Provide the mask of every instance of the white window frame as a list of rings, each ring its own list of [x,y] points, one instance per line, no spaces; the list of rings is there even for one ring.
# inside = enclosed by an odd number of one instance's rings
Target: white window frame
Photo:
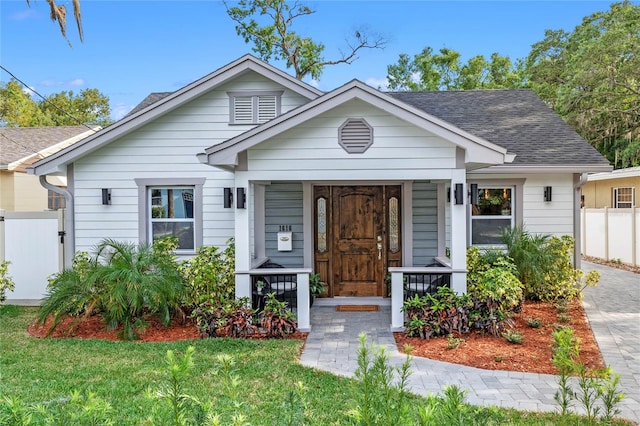
[[[503,219],[510,217],[512,227],[523,225],[524,193],[524,185],[527,180],[523,178],[503,179],[484,179],[470,178],[467,183],[470,184],[477,184],[479,189],[496,189],[511,188],[512,192],[511,197],[511,216],[494,216],[495,219]],[[504,244],[473,244],[472,239],[473,223],[474,219],[472,213],[472,205],[469,203],[468,218],[468,231],[467,240],[468,246],[504,248]],[[475,216],[483,219],[490,218],[490,216]]]
[[[158,219],[159,222],[182,221],[193,222],[194,234],[194,247],[187,249],[179,249],[175,251],[178,254],[195,254],[203,242],[203,186],[206,178],[177,178],[173,179],[169,178],[165,179],[161,178],[157,179],[134,179],[135,182],[138,187],[138,213],[139,241],[142,243],[153,243],[152,225],[154,221],[151,213],[152,201],[151,199],[152,189],[164,189],[168,188],[185,189],[193,189],[193,218],[184,219],[180,218],[169,219],[169,218]]]
[[[284,91],[234,91],[226,93],[229,97],[229,124],[234,125],[252,125],[261,124],[281,115],[281,97]],[[238,114],[237,106],[242,106],[246,109],[242,114]],[[273,101],[269,100],[273,97]]]
[[[635,187],[617,187],[613,189],[613,204],[614,208],[632,208],[635,204]],[[622,201],[620,200],[622,197],[626,197],[630,194],[622,194],[620,193],[627,190],[630,190],[631,200],[629,201]]]

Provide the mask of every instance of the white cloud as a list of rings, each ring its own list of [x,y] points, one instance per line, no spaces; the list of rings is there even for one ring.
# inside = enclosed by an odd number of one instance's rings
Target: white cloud
[[[370,77],[365,80],[366,84],[377,89],[382,90],[387,90],[389,84],[387,79],[385,78]]]
[[[75,86],[73,87],[84,86],[86,83],[84,79],[82,79],[78,78],[70,81],[67,84],[70,86]]]
[[[59,87],[63,88],[68,87],[78,87],[86,85],[86,81],[81,78],[77,78],[65,81],[48,79],[49,80],[44,80],[40,83],[46,87]]]
[[[131,111],[134,107],[135,106],[124,104],[126,103],[119,103],[117,104],[112,106],[111,109],[111,118],[115,121],[119,120],[122,118]]]
[[[311,79],[308,83],[310,85],[314,87],[314,88],[318,88],[320,87],[320,83],[319,81],[315,79]]]

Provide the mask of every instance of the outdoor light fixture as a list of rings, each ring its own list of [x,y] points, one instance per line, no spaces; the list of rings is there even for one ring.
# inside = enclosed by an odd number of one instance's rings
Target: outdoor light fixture
[[[226,187],[224,188],[223,189],[223,200],[224,208],[231,208],[233,203],[233,193],[232,188]]]
[[[478,203],[478,185],[476,184],[470,184],[470,204],[475,205],[479,204]]]
[[[460,205],[464,204],[464,196],[463,189],[464,185],[461,183],[456,183],[455,186],[454,196],[455,198],[455,203],[456,205]]]
[[[236,208],[238,209],[242,209],[246,208],[246,192],[245,188],[241,187],[237,188],[236,189]]]
[[[107,188],[102,188],[102,205],[111,205],[111,189]]]
[[[550,186],[545,186],[544,189],[544,201],[547,202],[551,202],[552,200],[552,187]]]

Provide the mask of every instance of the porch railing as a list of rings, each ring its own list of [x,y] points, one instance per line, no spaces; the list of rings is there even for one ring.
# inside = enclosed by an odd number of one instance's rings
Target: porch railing
[[[393,267],[388,269],[391,276],[391,306],[392,311],[391,326],[392,330],[400,330],[404,328],[404,315],[402,308],[404,301],[416,295],[421,296],[428,294],[435,294],[438,288],[443,286],[450,287],[453,279],[453,275],[458,273],[462,274],[466,274],[466,270],[455,270],[448,266],[435,266],[431,267]]]
[[[310,311],[309,276],[312,271],[306,268],[253,268],[248,271],[236,271],[236,294],[241,297],[249,297],[252,301],[252,307],[259,310],[263,309],[268,293],[275,293],[277,299],[287,303],[287,307],[295,314],[299,331],[310,331]]]

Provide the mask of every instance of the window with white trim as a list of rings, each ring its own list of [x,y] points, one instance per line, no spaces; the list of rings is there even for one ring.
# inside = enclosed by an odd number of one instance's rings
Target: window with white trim
[[[151,242],[169,236],[175,236],[178,240],[178,250],[187,250],[191,251],[195,250],[195,232],[194,207],[194,187],[150,187],[148,190],[149,200],[148,204],[149,208],[148,214],[149,232]]]
[[[507,186],[503,187],[491,186],[482,186],[478,185],[477,204],[472,204],[471,227],[471,241],[472,245],[503,245],[502,229],[514,227],[515,222],[514,201],[515,187]]]
[[[271,91],[267,92],[228,92],[230,107],[230,124],[260,124],[268,121],[280,115],[282,91]]]
[[[613,206],[616,208],[632,208],[635,204],[635,187],[620,187],[613,189]]]

